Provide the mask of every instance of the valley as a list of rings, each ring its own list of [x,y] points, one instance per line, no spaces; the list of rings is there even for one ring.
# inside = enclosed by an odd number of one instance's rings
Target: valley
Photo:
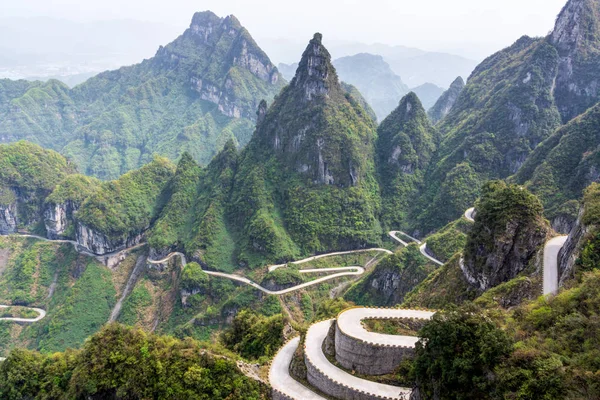
[[[469,400],[594,399],[600,397],[600,172],[600,69],[600,0],[566,0],[551,32],[543,37],[524,36],[482,61],[468,76],[453,72],[469,65],[465,60],[415,70],[403,54],[414,53],[414,64],[451,56],[382,45],[366,46],[381,52],[332,55],[344,48],[318,32],[310,35],[297,63],[277,67],[234,14],[222,18],[210,11],[196,12],[182,34],[141,62],[98,74],[71,89],[60,82],[0,80],[0,398],[12,400],[124,399],[273,400],[328,399]],[[449,80],[446,91],[422,78],[435,75],[430,81]]]

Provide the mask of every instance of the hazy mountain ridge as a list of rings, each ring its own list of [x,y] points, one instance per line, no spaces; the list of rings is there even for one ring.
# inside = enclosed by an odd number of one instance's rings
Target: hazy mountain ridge
[[[437,228],[457,217],[464,208],[478,196],[480,186],[487,179],[506,178],[518,172],[532,151],[566,121],[600,99],[594,89],[596,80],[600,78],[596,69],[589,67],[597,61],[598,46],[594,40],[594,32],[599,32],[597,13],[600,8],[599,2],[588,0],[570,0],[559,16],[552,34],[544,39],[521,38],[512,46],[488,58],[475,69],[450,112],[438,126],[443,139],[436,157],[435,167],[429,171],[426,180],[431,183],[423,198],[422,208],[429,202],[429,209],[420,215],[419,222],[414,226]],[[446,206],[446,217],[439,212],[442,201]],[[449,197],[439,196],[438,188],[442,189],[441,193],[455,193]],[[584,19],[582,10],[588,10]],[[531,161],[528,167],[531,173]]]
[[[149,161],[154,151],[175,159],[186,149],[201,163],[206,164],[229,138],[243,145],[250,139],[255,119],[255,111],[261,99],[271,99],[285,83],[275,68],[235,17],[220,18],[209,12],[196,14],[189,29],[171,44],[160,48],[154,57],[139,64],[100,74],[71,90],[56,81],[30,84],[32,89],[10,99],[12,106],[5,111],[0,124],[0,136],[4,142],[26,139],[60,151],[74,160],[85,173],[104,178],[114,178]]]

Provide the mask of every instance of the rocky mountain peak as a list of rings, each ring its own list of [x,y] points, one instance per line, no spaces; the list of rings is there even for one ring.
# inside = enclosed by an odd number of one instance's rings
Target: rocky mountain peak
[[[447,115],[448,115],[454,105],[458,99],[459,96],[465,86],[464,80],[459,76],[454,80],[449,89],[445,91],[435,104],[428,112],[429,117],[432,122],[436,124],[440,121]]]
[[[195,13],[192,19],[190,26],[190,31],[196,36],[202,38],[205,43],[209,42],[209,40],[214,32],[215,32],[221,23],[221,19],[217,15],[210,11],[204,11]]]
[[[336,89],[341,90],[336,71],[331,62],[331,56],[327,49],[322,45],[322,34],[316,32],[313,38],[309,43],[303,54],[294,78],[291,85],[297,88],[303,88],[305,100],[309,101],[322,96],[328,96],[331,90]]]
[[[450,89],[457,89],[462,90],[463,87],[464,89],[465,83],[462,77],[459,76],[454,80],[450,86]]]
[[[596,0],[570,0],[565,6],[559,15],[556,22],[555,28],[551,34],[550,39],[552,43],[556,46],[561,54],[570,53],[583,46],[589,41],[595,41],[600,31],[600,1]]]
[[[555,80],[554,95],[556,104],[565,123],[582,113],[587,109],[597,103],[600,98],[600,77],[598,73],[600,65],[600,0],[570,0],[563,9],[557,19],[555,27],[548,40],[557,49],[559,56],[559,64],[558,73]]]

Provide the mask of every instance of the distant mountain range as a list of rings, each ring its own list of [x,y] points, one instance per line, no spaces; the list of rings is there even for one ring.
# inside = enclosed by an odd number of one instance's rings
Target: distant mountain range
[[[56,77],[74,82],[69,76],[83,74],[96,74],[106,70],[136,63],[145,58],[152,57],[159,45],[167,43],[181,33],[178,28],[165,24],[131,20],[92,21],[83,23],[48,17],[16,18],[0,18],[0,78],[26,79]]]
[[[220,18],[211,12],[196,13],[188,29],[168,45],[160,47],[153,57],[135,65],[101,73],[72,89],[55,80],[46,83],[6,80],[0,80],[0,142],[11,142],[24,139],[64,153],[79,166],[81,172],[104,179],[113,179],[150,161],[154,152],[176,159],[186,150],[200,163],[207,164],[229,139],[233,139],[236,144],[244,145],[249,141],[254,129],[257,108],[261,100],[271,101],[285,84],[277,69],[235,17]]]
[[[427,110],[433,106],[445,90],[434,84],[428,82],[412,88],[405,84],[402,78],[396,74],[382,56],[368,53],[361,53],[355,55],[343,57],[335,60],[333,64],[341,80],[356,87],[376,113],[379,122],[383,121],[398,105],[399,101],[407,94],[412,91],[419,97],[423,107]],[[283,76],[290,81],[295,74],[298,64],[286,64],[280,63],[278,67]]]

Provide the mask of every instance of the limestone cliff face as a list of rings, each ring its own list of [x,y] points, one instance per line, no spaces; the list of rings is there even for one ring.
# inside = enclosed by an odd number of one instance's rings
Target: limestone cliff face
[[[0,204],[0,235],[5,235],[15,233],[17,229],[17,207],[16,202],[6,205]]]
[[[66,238],[71,239],[71,237],[67,237],[67,229],[72,223],[73,215],[80,206],[71,201],[67,201],[64,203],[57,204],[53,203],[47,203],[44,208],[44,222],[46,229],[48,239],[61,239]]]
[[[560,13],[553,31],[549,38],[550,42],[556,47],[559,53],[559,65],[554,94],[556,103],[565,123],[580,114],[597,102],[600,97],[600,75],[599,71],[600,63],[600,2],[596,0],[570,0]]]
[[[78,244],[94,253],[98,255],[103,255],[124,249],[139,244],[143,237],[143,233],[131,234],[127,236],[116,238],[111,238],[104,234],[93,230],[86,226],[80,223],[76,223],[76,240]]]
[[[465,86],[465,83],[462,77],[458,77],[451,85],[449,89],[445,91],[432,108],[428,111],[428,115],[433,124],[436,124],[449,114],[452,108],[458,99],[459,96]]]
[[[466,279],[479,290],[484,291],[515,278],[534,260],[537,253],[543,247],[550,233],[550,228],[542,215],[543,209],[539,200],[528,192],[515,185],[508,185],[499,181],[489,183],[484,189],[482,198],[477,207],[478,216],[469,235],[461,268]]]

